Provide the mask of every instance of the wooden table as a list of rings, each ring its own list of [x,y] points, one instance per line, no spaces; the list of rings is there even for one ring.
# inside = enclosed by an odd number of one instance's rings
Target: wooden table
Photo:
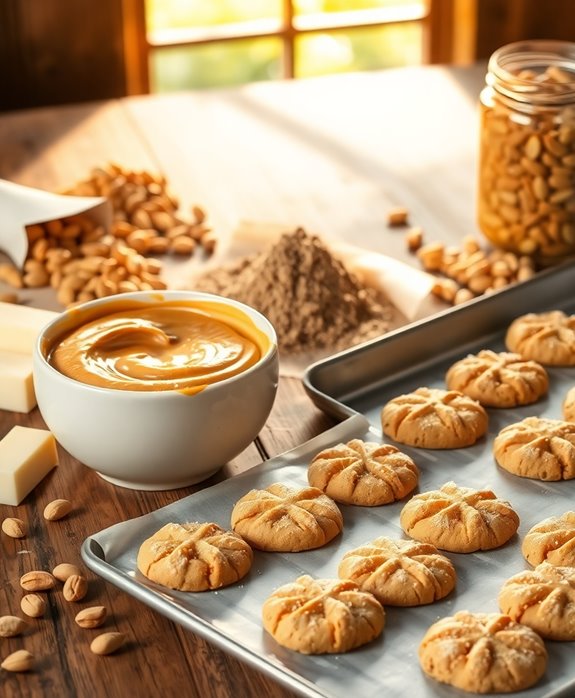
[[[408,207],[412,223],[423,226],[426,238],[457,244],[462,235],[477,232],[474,220],[475,161],[477,134],[477,98],[483,81],[484,65],[466,69],[420,68],[277,83],[261,83],[234,90],[150,96],[6,114],[0,117],[0,178],[55,191],[86,177],[92,167],[114,161],[125,167],[163,172],[185,208],[196,202],[206,208],[213,228],[223,241],[242,219],[301,225],[325,237],[350,242],[414,263],[400,233],[386,226],[386,213],[392,205]],[[48,594],[48,611],[23,637],[0,640],[0,656],[25,646],[37,659],[35,671],[23,675],[0,671],[1,692],[6,698],[29,696],[138,696],[283,697],[290,695],[283,687],[161,616],[88,571],[90,590],[82,605],[103,604],[111,611],[106,627],[124,632],[130,640],[124,650],[103,659],[88,650],[93,631],[81,630],[74,624],[75,609],[56,592]],[[29,525],[29,536],[19,541],[0,535],[0,614],[19,614],[19,575],[31,569],[51,569],[60,562],[80,563],[80,545],[87,536],[118,521],[145,514],[193,492],[194,488],[155,493],[131,491],[112,486],[60,449],[60,464],[18,507],[0,506],[0,517],[19,516]],[[296,378],[282,378],[273,412],[256,442],[205,485],[235,474],[300,443],[331,426],[333,421],[314,407]],[[47,523],[41,515],[45,504],[59,496],[71,499],[74,513],[60,522]],[[0,438],[16,424],[46,427],[37,409],[25,416],[0,410]]]

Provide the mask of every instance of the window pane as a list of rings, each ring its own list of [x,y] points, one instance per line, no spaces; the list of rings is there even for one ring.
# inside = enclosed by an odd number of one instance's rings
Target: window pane
[[[146,0],[146,17],[148,30],[152,32],[165,29],[181,28],[216,25],[246,21],[263,18],[268,19],[277,19],[281,17],[281,10],[282,0],[217,0]]]
[[[420,22],[388,26],[304,35],[296,38],[295,69],[296,77],[305,77],[338,72],[367,70],[420,64],[422,60],[422,27]]]
[[[423,5],[422,1],[412,0],[293,0],[294,10],[294,14],[312,14],[326,12],[343,12],[355,10],[385,8],[403,6]]]
[[[197,88],[224,86],[269,79],[277,79],[281,77],[281,41],[274,38],[265,38],[183,47],[159,49],[152,51],[150,58],[151,91],[156,92]]]

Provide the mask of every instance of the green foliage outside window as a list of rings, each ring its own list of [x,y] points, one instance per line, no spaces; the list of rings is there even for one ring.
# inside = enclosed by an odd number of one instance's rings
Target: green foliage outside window
[[[270,37],[183,47],[163,48],[152,51],[150,71],[153,92],[234,85],[252,81],[281,78],[282,44],[280,38]],[[375,69],[421,63],[422,30],[419,22],[386,26],[310,33],[298,36],[295,43],[295,70],[297,78],[338,72]],[[281,19],[282,0],[147,0],[147,20],[149,32],[186,27],[205,27],[246,22],[262,19]],[[294,16],[386,7],[414,5],[414,0],[293,0]]]

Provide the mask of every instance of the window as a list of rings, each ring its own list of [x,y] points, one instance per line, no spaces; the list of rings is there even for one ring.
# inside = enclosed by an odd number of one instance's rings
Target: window
[[[145,37],[140,53],[145,66],[140,77],[140,86],[153,92],[238,84],[258,80],[311,76],[342,71],[365,70],[430,62],[437,47],[430,39],[438,6],[451,9],[459,0],[300,0],[124,0],[133,6],[141,3],[140,15]],[[446,35],[444,22],[438,34]]]

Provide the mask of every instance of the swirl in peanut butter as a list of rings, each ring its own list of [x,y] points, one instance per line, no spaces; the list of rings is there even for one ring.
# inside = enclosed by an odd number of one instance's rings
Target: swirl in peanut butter
[[[148,391],[175,390],[192,394],[209,385],[236,375],[257,363],[263,353],[256,339],[244,334],[240,314],[232,323],[205,308],[179,304],[161,303],[112,313],[90,321],[73,330],[54,346],[48,357],[49,362],[60,372],[78,381],[99,387],[125,390]]]

